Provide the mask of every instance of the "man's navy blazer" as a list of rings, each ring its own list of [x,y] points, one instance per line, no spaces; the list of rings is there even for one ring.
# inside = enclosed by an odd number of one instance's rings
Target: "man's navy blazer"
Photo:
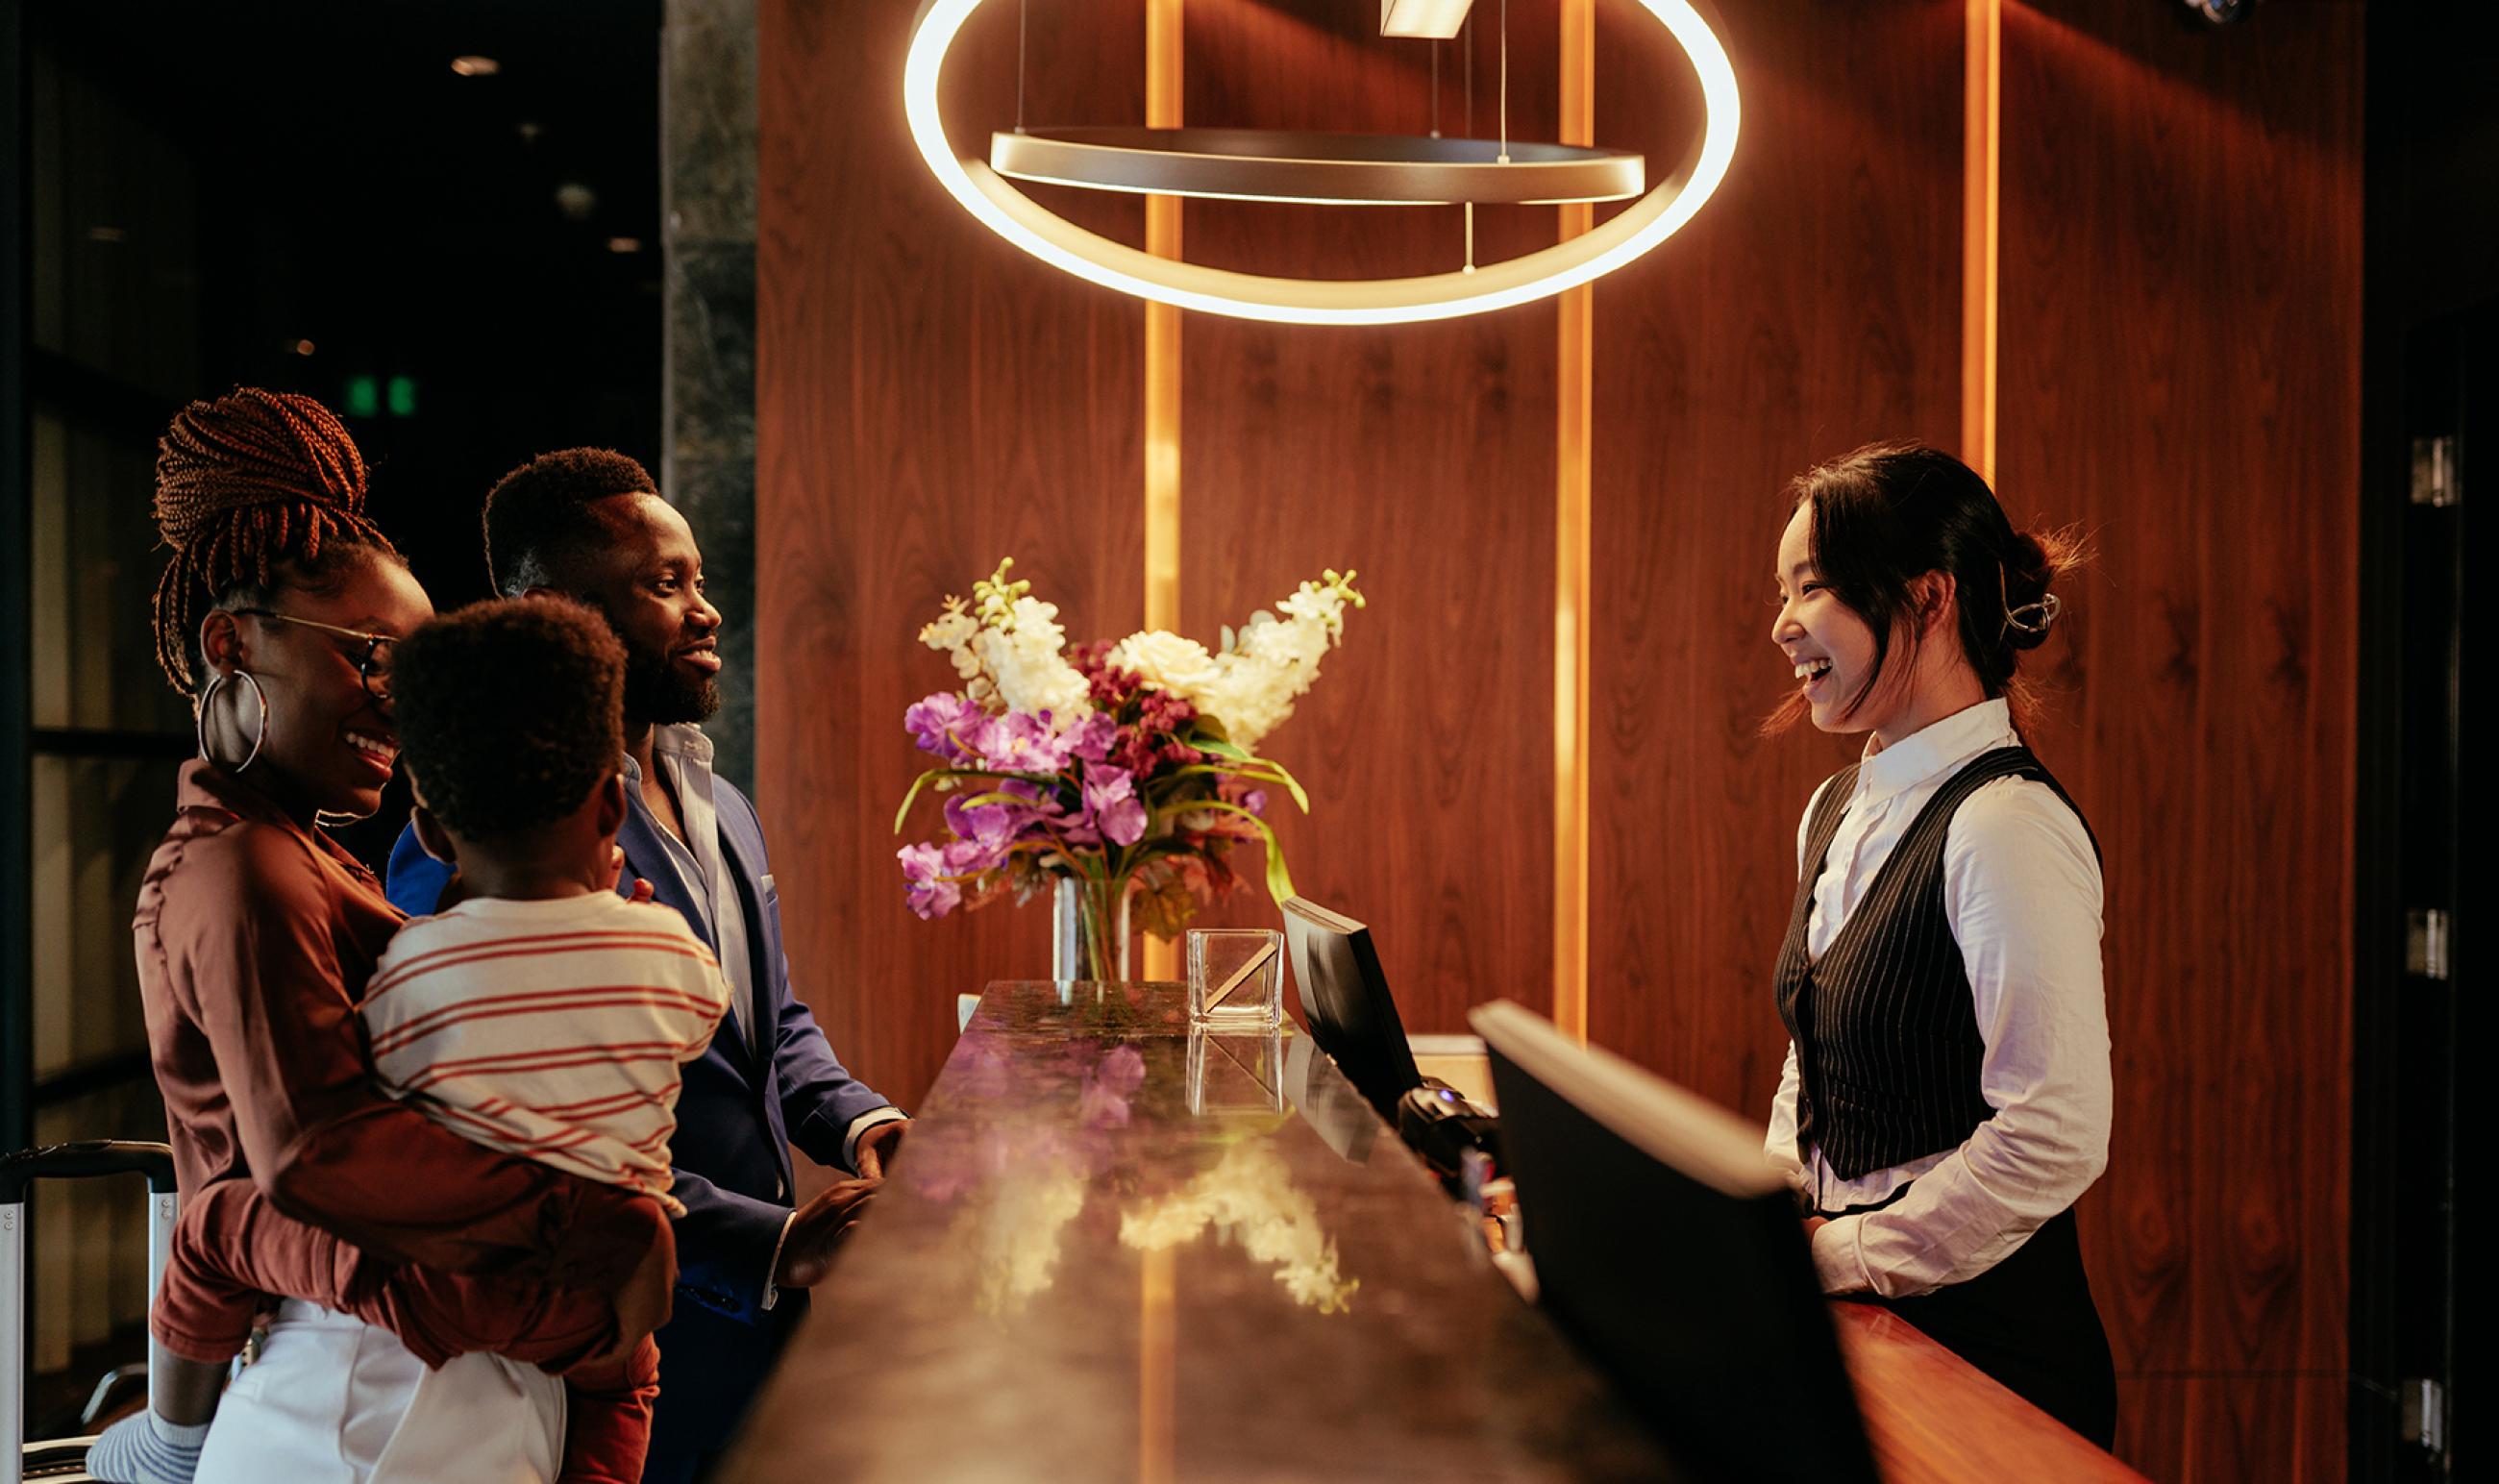
[[[749,1051],[748,1005],[724,1023],[703,1055],[685,1067],[673,1140],[673,1192],[687,1211],[675,1224],[680,1296],[753,1325],[766,1321],[763,1300],[777,1245],[793,1207],[789,1146],[794,1144],[818,1163],[848,1171],[843,1145],[853,1120],[889,1103],[850,1076],[837,1060],[811,1013],[791,991],[778,901],[760,820],[745,794],[716,775],[713,784],[721,845],[745,911],[757,995],[763,1007],[763,1057]],[[617,838],[627,863],[618,888],[629,895],[635,876],[651,882],[657,901],[676,909],[696,934],[716,951],[709,926],[665,852],[659,825],[637,789],[628,788],[630,814]],[[389,864],[386,891],[393,903],[412,917],[435,912],[451,869],[423,853],[410,826],[396,844]]]

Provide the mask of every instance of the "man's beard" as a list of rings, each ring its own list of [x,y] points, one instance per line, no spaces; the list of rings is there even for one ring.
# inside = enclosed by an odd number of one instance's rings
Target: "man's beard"
[[[716,679],[706,676],[696,678],[679,671],[666,656],[633,646],[628,649],[622,708],[627,719],[663,726],[705,721],[719,709],[721,699]]]

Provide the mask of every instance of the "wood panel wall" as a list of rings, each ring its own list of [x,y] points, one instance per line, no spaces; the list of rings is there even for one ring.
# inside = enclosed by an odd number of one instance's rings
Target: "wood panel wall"
[[[1766,1117],[1788,1043],[1769,1000],[1769,970],[1795,891],[1795,824],[1814,786],[1854,756],[1848,744],[1811,731],[1765,740],[1758,727],[1794,683],[1770,638],[1775,546],[1788,515],[1781,487],[1803,468],[1876,437],[1915,436],[1954,447],[1960,408],[1961,10],[1958,5],[1836,6],[1807,2],[1729,7],[1721,14],[1746,104],[1736,170],[1690,226],[1646,259],[1596,284],[1593,582],[1600,620],[1593,654],[1590,1036],[1755,1117]],[[1619,7],[1600,9],[1599,139],[1688,129],[1699,105],[1671,42],[1628,23]],[[1686,81],[1672,90],[1643,82],[1661,75]]]
[[[1370,923],[1403,1014],[1416,1029],[1462,1030],[1469,1005],[1503,996],[1543,1003],[1549,979],[1552,774],[1553,455],[1555,351],[1549,305],[1434,325],[1319,330],[1201,315],[1185,318],[1183,354],[1184,629],[1210,636],[1327,567],[1357,568],[1371,606],[1353,615],[1317,686],[1267,747],[1312,788],[1312,816],[1275,809],[1299,891]],[[1187,39],[1187,120],[1208,125],[1421,132],[1431,116],[1429,53],[1420,43],[1383,44],[1375,9],[1327,0],[1190,7]],[[1449,271],[1462,262],[1463,227],[1456,208],[1301,209],[1190,201],[1185,230],[1191,259],[1266,272],[1346,276]],[[1512,117],[1551,120],[1558,77],[1554,12],[1518,8],[1510,43]],[[1478,211],[1478,250],[1488,262],[1553,242],[1551,209]],[[1477,26],[1475,128],[1493,133],[1497,37]],[[1462,57],[1446,47],[1441,92],[1446,133],[1465,127]],[[1275,912],[1253,881],[1213,919],[1273,924]]]
[[[1009,554],[1075,634],[1132,628],[1142,605],[1140,531],[1142,308],[1011,251],[945,196],[909,143],[899,97],[911,8],[768,0],[760,7],[760,231],[758,275],[758,787],[767,817],[794,980],[852,1070],[906,1104],[924,1091],[954,1041],[956,994],[994,978],[1049,973],[1048,911],[997,908],[923,924],[905,910],[891,822],[920,760],[900,726],[910,701],[957,683],[947,660],[914,639],[946,594],[962,594]],[[1036,118],[1142,111],[1142,18],[1117,12],[1084,28],[1036,27],[1027,105]],[[949,75],[948,118],[961,142],[1014,122],[1015,10],[997,5],[967,30]],[[1143,234],[1141,202],[1088,195],[1061,206],[1097,230]]]
[[[2016,516],[2081,523],[2100,552],[2078,591],[2060,684],[2039,747],[2091,811],[2108,858],[2106,954],[2119,1099],[2111,1172],[2082,1212],[2089,1257],[2122,1363],[2125,1448],[2163,1479],[2341,1478],[2344,1462],[2357,584],[2361,7],[2276,4],[2237,32],[2182,28],[2156,9],[2062,1],[2007,9],[2004,29],[2000,484]]]
[[[2343,1469],[2358,284],[2358,6],[2276,0],[2237,29],[2198,32],[2156,2],[2004,8],[1999,481],[2016,520],[2081,524],[2099,552],[2046,660],[2058,691],[2037,744],[2091,815],[2109,855],[2108,972],[2121,1100],[2111,1172],[2082,1210],[2088,1254],[2125,1375],[2121,1453],[2158,1479],[2338,1477]],[[1796,814],[1851,748],[1816,734],[1756,735],[1788,681],[1768,640],[1769,567],[1789,475],[1874,436],[1961,441],[1964,4],[1752,0],[1719,8],[1747,108],[1734,174],[1687,231],[1596,289],[1591,1036],[1759,1118],[1783,1051],[1767,975],[1791,894]],[[798,979],[846,1058],[906,1099],[926,1082],[951,1038],[952,994],[1045,961],[1038,911],[923,925],[903,912],[888,821],[914,765],[899,712],[947,674],[910,636],[936,601],[1012,551],[1081,634],[1123,632],[1139,615],[1143,312],[995,242],[944,199],[906,144],[895,94],[908,10],[764,0],[759,379],[759,773]],[[1331,332],[1187,316],[1183,331],[1183,629],[1205,637],[1326,565],[1361,567],[1374,601],[1272,750],[1313,784],[1314,816],[1284,826],[1301,887],[1373,922],[1411,1026],[1450,1031],[1484,998],[1550,1006],[1555,311],[1549,304],[1447,325]],[[1430,112],[1418,51],[1382,50],[1359,3],[1188,0],[1185,102],[1189,122],[1411,129]],[[1188,205],[1184,239],[1193,260],[1325,274],[1428,271],[1454,252],[1454,213]],[[1119,121],[1143,117],[1142,8],[1035,0],[1032,117]],[[1597,138],[1671,155],[1696,105],[1671,48],[1622,0],[1598,6]],[[963,44],[949,113],[966,142],[1013,107],[1012,7]],[[1553,118],[1554,11],[1512,5],[1512,116]],[[1551,240],[1551,212],[1485,213],[1487,258]],[[1135,204],[1059,192],[1053,205],[1141,242]],[[1455,131],[1460,75],[1443,72],[1444,119]],[[1493,76],[1478,37],[1477,133]],[[1256,887],[1224,916],[1257,920]]]

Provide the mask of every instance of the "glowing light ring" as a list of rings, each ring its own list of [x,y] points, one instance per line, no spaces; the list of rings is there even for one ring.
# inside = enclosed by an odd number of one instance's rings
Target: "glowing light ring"
[[[1542,299],[1597,278],[1641,256],[1682,227],[1717,188],[1729,168],[1740,123],[1740,103],[1731,62],[1714,33],[1688,0],[1636,0],[1677,40],[1701,81],[1705,113],[1703,137],[1689,171],[1672,173],[1608,221],[1570,241],[1469,273],[1361,280],[1317,280],[1244,274],[1164,259],[1080,228],[1037,204],[982,162],[957,157],[947,141],[936,99],[943,63],[960,28],[985,0],[926,0],[915,23],[905,66],[904,100],[910,133],[932,174],[969,213],[1015,245],[1068,274],[1118,291],[1203,312],[1296,323],[1354,325],[1423,321],[1484,312]]]

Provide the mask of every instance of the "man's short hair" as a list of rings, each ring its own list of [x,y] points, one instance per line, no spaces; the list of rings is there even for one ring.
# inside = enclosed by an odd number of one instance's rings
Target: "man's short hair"
[[[536,586],[567,587],[560,579],[570,562],[603,536],[592,507],[599,500],[629,494],[659,494],[644,466],[630,457],[610,449],[575,448],[541,454],[505,474],[490,492],[484,507],[483,526],[490,579],[497,594],[514,597]]]
[[[426,624],[393,647],[391,680],[397,731],[426,806],[448,830],[465,840],[491,840],[550,823],[571,813],[617,765],[624,750],[621,706],[625,660],[621,644],[596,612],[568,598],[545,597],[482,601]]]

